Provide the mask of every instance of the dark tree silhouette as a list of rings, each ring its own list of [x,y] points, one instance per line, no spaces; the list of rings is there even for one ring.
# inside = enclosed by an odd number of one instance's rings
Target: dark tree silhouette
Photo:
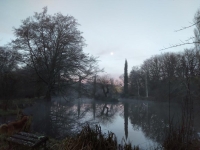
[[[80,76],[82,80],[83,80],[92,75],[94,70],[96,66],[96,58],[87,54],[82,51],[83,46],[85,45],[83,37],[80,35],[82,34],[77,28],[78,24],[74,17],[70,16],[64,16],[60,13],[52,15],[47,15],[47,8],[45,7],[41,13],[35,13],[34,17],[29,17],[22,21],[22,25],[18,28],[14,28],[14,32],[17,38],[17,39],[13,41],[13,46],[18,50],[23,50],[23,62],[34,69],[38,77],[45,83],[47,88],[46,95],[46,100],[51,100],[51,94],[55,88],[56,84],[62,79],[62,81],[67,81],[66,83],[70,84],[77,80]]]
[[[103,92],[104,97],[108,97],[111,91],[110,90],[110,85],[111,85],[110,81],[110,77],[107,75],[103,75],[105,76],[99,76],[98,78],[98,82]]]
[[[125,61],[124,74],[124,96],[126,97],[128,94],[128,64],[126,59]]]

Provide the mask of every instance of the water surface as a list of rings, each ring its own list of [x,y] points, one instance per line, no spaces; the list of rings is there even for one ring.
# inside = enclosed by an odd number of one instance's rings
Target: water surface
[[[72,136],[76,134],[80,131],[82,126],[83,126],[87,123],[93,126],[99,124],[103,132],[111,131],[115,133],[120,144],[122,140],[130,142],[134,145],[139,145],[141,148],[148,149],[151,147],[155,147],[158,143],[162,143],[163,139],[164,139],[169,126],[169,104],[166,102],[156,102],[140,100],[122,100],[119,102],[113,102],[97,101],[89,99],[78,99],[75,101],[70,102],[66,102],[58,98],[54,98],[51,102],[39,102],[35,103],[32,107],[29,107],[23,110],[25,114],[29,115],[32,114],[33,116],[31,130],[35,132],[39,132],[57,139],[61,139],[67,136]],[[178,104],[170,104],[170,115],[175,122],[179,122],[181,114],[181,110]],[[5,122],[5,119],[1,118],[0,119],[1,122]]]

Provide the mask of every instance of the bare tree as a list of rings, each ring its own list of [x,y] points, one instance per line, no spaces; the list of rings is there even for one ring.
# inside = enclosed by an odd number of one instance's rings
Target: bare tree
[[[132,69],[129,76],[130,88],[130,92],[133,93],[137,93],[137,96],[140,96],[140,92],[141,82],[141,73],[138,67],[132,67]],[[137,89],[137,92],[134,91],[134,89]]]
[[[195,44],[196,48],[198,48],[200,51],[199,47],[200,49],[199,45],[200,47],[200,10],[198,10],[194,17],[194,20],[192,24],[191,22],[191,25],[184,27],[181,28],[181,29],[174,31],[176,32],[184,30],[190,28],[194,26],[196,26],[196,29],[194,29],[194,36],[187,39],[183,41],[180,41],[180,43],[175,44],[168,46],[170,47],[165,47],[162,49],[160,50],[164,50],[172,48],[181,46],[191,44]]]
[[[47,15],[47,7],[45,7],[41,13],[35,13],[35,15],[26,19],[22,21],[22,25],[18,28],[13,29],[16,37],[18,37],[13,42],[13,46],[18,50],[23,50],[23,62],[34,69],[37,75],[47,86],[46,97],[47,100],[51,100],[51,94],[57,83],[57,79],[65,81],[69,84],[75,81],[81,76],[82,80],[91,75],[95,67],[96,63],[96,58],[85,53],[81,50],[85,45],[83,37],[82,38],[81,33],[77,28],[78,24],[74,17],[70,16],[64,16],[60,13],[52,15]]]
[[[103,92],[104,96],[104,97],[108,97],[108,95],[109,95],[111,90],[110,87],[111,86],[110,77],[107,75],[102,75],[104,76],[99,76],[97,80],[97,81],[99,84]]]
[[[148,85],[149,73],[149,64],[147,59],[146,61],[144,61],[143,65],[141,67],[141,72],[143,72],[143,74],[145,82],[145,92],[147,99],[149,95]]]

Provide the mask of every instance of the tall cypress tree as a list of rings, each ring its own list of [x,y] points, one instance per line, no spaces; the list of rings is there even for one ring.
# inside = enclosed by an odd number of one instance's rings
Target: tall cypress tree
[[[128,96],[128,64],[126,59],[125,61],[124,74],[124,96]]]

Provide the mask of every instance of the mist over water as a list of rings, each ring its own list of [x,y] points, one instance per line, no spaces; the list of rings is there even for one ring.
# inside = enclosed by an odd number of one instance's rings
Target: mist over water
[[[53,98],[52,102],[43,102],[39,101],[32,106],[24,109],[23,112],[27,115],[33,115],[32,125],[31,128],[32,132],[37,132],[58,139],[63,139],[63,138],[75,135],[81,130],[82,126],[88,124],[91,126],[100,125],[103,132],[106,133],[109,131],[113,132],[117,137],[118,142],[121,143],[123,139],[123,141],[130,142],[134,145],[138,145],[144,149],[152,147],[156,147],[159,143],[162,143],[169,129],[169,104],[166,102],[158,102],[139,100],[129,100],[121,99],[120,102],[113,102],[97,101],[90,99],[86,99],[82,98],[74,100],[70,102],[66,102],[65,100],[58,98]],[[171,103],[170,108],[170,115],[173,121],[173,125],[177,125],[180,121],[181,117],[181,109],[180,104],[176,103]],[[3,123],[9,120],[13,120],[13,117],[4,118],[0,118],[0,122]],[[198,119],[197,117],[194,126],[198,133]]]
[[[106,133],[110,130],[116,134],[119,144],[123,140],[130,142],[134,145],[138,145],[143,148],[155,145],[163,140],[165,136],[165,133],[168,127],[168,103],[160,103],[148,101],[134,100],[121,100],[121,102],[112,102],[96,101],[89,99],[78,99],[72,102],[66,102],[58,98],[54,98],[52,102],[36,103],[34,106],[24,109],[24,114],[33,114],[32,131],[45,134],[55,138],[61,139],[67,136],[73,136],[81,130],[81,127],[87,123],[93,126],[97,124],[101,125],[102,131]],[[177,104],[171,104],[171,114],[174,118],[177,123],[180,116],[181,110],[179,109]]]

